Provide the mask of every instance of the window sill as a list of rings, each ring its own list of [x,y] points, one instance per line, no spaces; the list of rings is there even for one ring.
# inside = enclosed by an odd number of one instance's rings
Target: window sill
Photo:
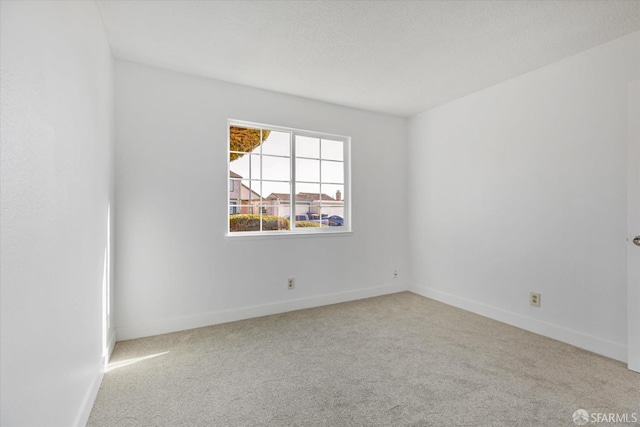
[[[272,232],[246,232],[226,233],[225,237],[228,241],[239,240],[287,239],[294,238],[307,238],[328,237],[332,238],[337,237],[347,237],[352,235],[354,231],[348,230],[340,231],[324,231],[320,232],[300,231],[294,231],[280,232],[276,231]]]

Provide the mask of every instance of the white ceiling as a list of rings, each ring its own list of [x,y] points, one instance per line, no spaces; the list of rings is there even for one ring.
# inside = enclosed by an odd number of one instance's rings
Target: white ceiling
[[[115,57],[170,69],[333,103],[402,116],[409,116],[543,66],[640,29],[640,0],[604,1],[241,1],[120,1],[98,0],[98,4]]]

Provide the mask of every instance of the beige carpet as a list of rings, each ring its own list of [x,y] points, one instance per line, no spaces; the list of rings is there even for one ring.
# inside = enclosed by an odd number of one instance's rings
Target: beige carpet
[[[640,414],[640,375],[632,372],[622,363],[406,292],[397,294],[117,343],[88,424],[93,426],[575,426],[572,415],[579,407],[589,412]]]

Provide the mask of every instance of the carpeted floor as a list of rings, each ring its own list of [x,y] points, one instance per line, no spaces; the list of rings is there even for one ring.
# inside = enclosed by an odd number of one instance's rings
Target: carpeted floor
[[[617,413],[640,416],[640,375],[627,370],[625,364],[406,292],[396,294],[117,343],[87,426],[508,426],[574,426],[573,414],[579,407],[589,412]]]

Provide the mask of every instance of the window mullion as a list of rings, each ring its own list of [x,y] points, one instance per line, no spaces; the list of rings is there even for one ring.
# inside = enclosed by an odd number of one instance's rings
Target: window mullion
[[[262,182],[263,164],[262,159],[263,141],[264,143],[263,134],[264,130],[260,128],[260,138],[259,155],[260,167],[259,178],[260,198],[258,202],[259,219],[260,227],[260,231],[263,231],[263,226],[262,203]]]
[[[343,189],[342,195],[343,207],[343,225],[349,229],[351,229],[351,215],[350,196],[351,198],[350,189],[350,179],[351,175],[350,164],[351,163],[350,140],[343,140]]]
[[[295,198],[296,190],[296,134],[292,132],[290,135],[290,142],[291,164],[290,171],[291,169],[290,186],[290,210],[291,208],[290,217],[290,230],[295,230],[296,206],[296,202]]]
[[[319,197],[318,206],[318,210],[319,224],[322,228],[322,201],[323,187],[322,182],[323,184],[322,169],[322,140],[320,137],[319,142],[319,157],[318,161],[319,171],[319,192],[318,199]]]

